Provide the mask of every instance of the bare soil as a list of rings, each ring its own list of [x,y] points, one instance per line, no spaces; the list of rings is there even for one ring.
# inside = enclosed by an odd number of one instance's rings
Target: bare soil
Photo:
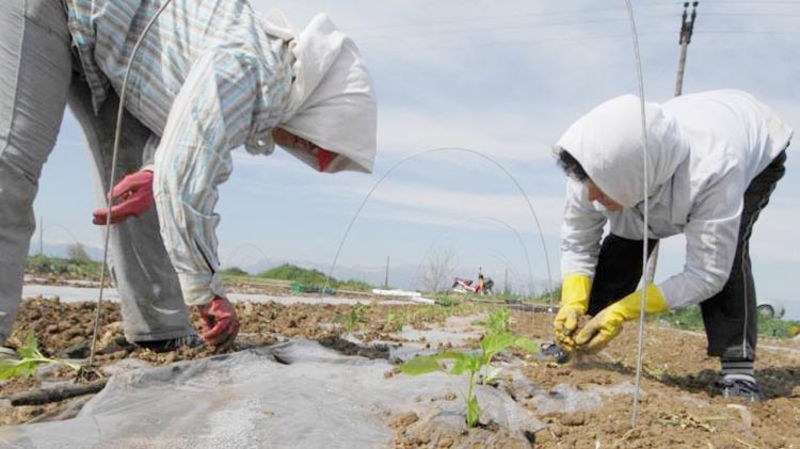
[[[432,429],[421,437],[418,429],[410,439],[406,430],[417,421],[413,415],[392,416],[387,423],[395,431],[395,448],[517,447],[572,448],[800,448],[800,342],[761,339],[756,374],[766,397],[763,402],[752,404],[720,397],[712,386],[717,377],[718,360],[706,356],[706,340],[703,334],[647,325],[641,400],[636,427],[631,427],[632,387],[622,394],[608,395],[596,407],[568,413],[538,413],[534,396],[512,392],[512,397],[550,426],[532,436],[530,445],[503,439],[505,430],[489,424],[454,435],[443,435]],[[236,307],[243,325],[236,349],[269,344],[289,338],[311,338],[345,353],[376,357],[387,357],[381,347],[366,349],[336,337],[351,330],[363,339],[402,342],[392,331],[403,323],[422,328],[443,322],[452,313],[475,313],[475,307],[389,306],[375,303],[366,307],[297,304],[293,305],[238,303]],[[612,344],[598,355],[582,355],[563,365],[515,350],[502,356],[505,361],[517,363],[524,375],[546,393],[556,396],[564,384],[582,391],[633,385],[635,371],[637,326],[629,323]],[[22,341],[29,332],[35,332],[45,353],[60,357],[78,355],[90,337],[94,308],[93,303],[61,304],[53,300],[34,298],[23,302],[11,341]],[[101,367],[123,359],[138,360],[154,365],[212,355],[212,349],[188,349],[159,354],[125,343],[117,305],[104,304],[97,360]],[[86,397],[43,406],[0,407],[0,424],[12,424],[68,417],[86,401]],[[549,340],[551,315],[516,311],[512,312],[512,329],[517,333],[542,341]],[[16,379],[0,384],[0,398],[42,386],[43,382],[74,377],[73,372],[61,367],[46,378]],[[454,391],[453,400],[461,400]]]

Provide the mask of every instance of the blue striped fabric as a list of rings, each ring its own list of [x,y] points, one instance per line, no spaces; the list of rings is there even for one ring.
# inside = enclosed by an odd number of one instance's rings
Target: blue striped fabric
[[[281,120],[292,82],[291,68],[285,42],[265,33],[248,2],[244,0],[173,0],[160,15],[140,46],[129,76],[125,107],[160,138],[154,164],[154,194],[165,245],[180,279],[186,303],[190,305],[204,304],[222,293],[215,228],[220,218],[213,211],[217,198],[217,186],[228,178],[232,168],[230,150],[244,144],[251,153],[271,153],[272,147],[268,133]],[[109,88],[120,91],[132,48],[147,24],[162,4],[162,0],[66,0],[69,26],[96,109],[105,100]]]

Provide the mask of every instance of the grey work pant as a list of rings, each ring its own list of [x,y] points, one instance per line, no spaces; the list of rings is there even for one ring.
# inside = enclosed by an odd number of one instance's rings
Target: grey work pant
[[[97,196],[99,205],[104,205],[104,192],[109,190],[108,180],[118,99],[113,94],[96,116],[92,111],[89,87],[77,75],[73,77],[73,64],[65,13],[60,0],[13,0],[0,9],[0,345],[10,333],[20,302],[24,268],[35,223],[32,205],[37,191],[41,169],[54,145],[67,101],[83,128],[93,162],[91,167],[97,186],[102,186]],[[148,213],[111,227],[111,273],[122,299],[122,311],[126,338],[132,341],[147,341],[185,336],[193,333],[176,274],[170,263],[159,232],[156,211],[153,207]],[[141,167],[143,150],[152,133],[133,117],[125,115],[116,179]],[[86,211],[88,224],[90,211]]]

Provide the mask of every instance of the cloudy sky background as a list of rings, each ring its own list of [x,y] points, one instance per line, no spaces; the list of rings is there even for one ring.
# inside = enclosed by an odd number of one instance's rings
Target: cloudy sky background
[[[374,174],[319,175],[280,150],[270,157],[254,157],[236,150],[233,176],[221,189],[217,211],[223,216],[218,231],[222,264],[258,270],[287,260],[328,271],[347,227],[367,193],[375,188],[344,242],[334,277],[358,277],[374,284],[383,284],[386,261],[390,259],[389,283],[396,287],[419,288],[419,271],[445,253],[456,259],[456,275],[474,278],[480,268],[502,287],[506,276],[514,289],[546,288],[548,266],[558,282],[558,239],[565,179],[551,158],[551,145],[572,122],[596,104],[617,95],[638,92],[630,26],[623,1],[434,1],[407,0],[253,1],[257,8],[278,7],[297,25],[305,24],[316,12],[324,11],[359,45],[373,76],[379,104],[378,152]],[[747,90],[778,110],[792,127],[800,130],[800,35],[800,1],[702,0],[687,61],[684,94],[723,87]],[[784,302],[792,316],[800,319],[800,300],[794,280],[800,271],[800,160],[791,148],[786,173],[755,228],[750,248],[760,300]],[[55,149],[42,176],[35,212],[44,219],[45,244],[80,242],[90,246],[101,246],[100,232],[89,224],[94,199],[81,132],[71,114],[67,114]],[[644,71],[646,99],[664,102],[674,91],[682,2],[634,0]],[[684,240],[677,236],[664,241],[657,280],[682,270]],[[529,208],[529,200],[541,226],[541,235]],[[464,148],[472,151],[445,150],[426,152],[438,148]],[[31,249],[38,249],[38,231]]]

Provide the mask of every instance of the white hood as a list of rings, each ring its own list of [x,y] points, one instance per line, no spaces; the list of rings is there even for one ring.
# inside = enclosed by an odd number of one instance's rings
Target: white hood
[[[326,14],[317,14],[300,33],[279,12],[273,10],[261,16],[262,25],[269,34],[286,39],[293,57],[292,67],[295,78],[291,89],[288,105],[278,126],[323,148],[345,157],[336,157],[325,172],[348,170],[372,172],[376,150],[377,110],[371,80],[363,59],[353,41],[336,27]],[[317,160],[304,152],[287,147],[288,151],[312,167],[317,167]]]
[[[642,147],[641,106],[638,96],[624,95],[605,102],[591,110],[572,125],[557,142],[556,150],[563,148],[578,160],[593,182],[610,198],[626,207],[631,207],[644,200],[643,189],[644,185]],[[647,155],[648,159],[648,196],[653,194],[672,177],[677,167],[689,155],[689,146],[682,137],[675,120],[656,103],[645,103],[648,141]]]

